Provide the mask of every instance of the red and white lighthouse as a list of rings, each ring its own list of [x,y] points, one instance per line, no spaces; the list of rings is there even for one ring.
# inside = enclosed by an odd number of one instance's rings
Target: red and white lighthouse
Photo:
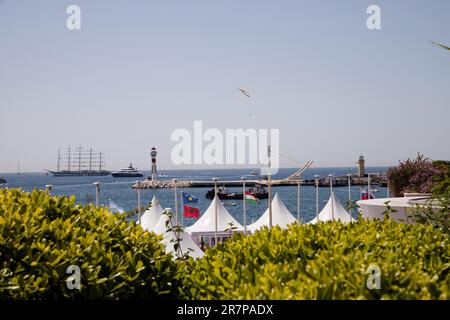
[[[152,147],[151,150],[151,159],[152,163],[151,178],[152,180],[156,180],[157,178],[157,173],[156,160],[157,152],[155,147]]]

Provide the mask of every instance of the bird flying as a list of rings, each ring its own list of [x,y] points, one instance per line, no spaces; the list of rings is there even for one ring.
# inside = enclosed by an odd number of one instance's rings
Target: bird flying
[[[250,97],[250,93],[246,90],[239,88],[238,90],[243,94],[249,98]]]

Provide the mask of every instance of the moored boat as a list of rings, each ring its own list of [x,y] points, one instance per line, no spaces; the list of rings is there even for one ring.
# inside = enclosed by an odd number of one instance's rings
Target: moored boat
[[[222,186],[218,188],[217,193],[219,199],[224,200],[241,200],[244,198],[242,193],[230,192],[229,193],[227,188],[223,186]],[[249,188],[248,192],[255,196],[258,199],[266,199],[268,198],[268,194],[266,190],[262,187],[258,187],[254,188]],[[214,199],[215,190],[211,188],[206,194],[206,198],[210,199]]]
[[[111,175],[114,177],[143,177],[143,174],[135,168],[133,167],[131,163],[130,164],[130,165],[117,171],[112,172]]]

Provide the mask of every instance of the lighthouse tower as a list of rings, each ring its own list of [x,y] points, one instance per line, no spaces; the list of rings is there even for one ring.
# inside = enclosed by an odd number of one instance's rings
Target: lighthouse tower
[[[360,177],[364,177],[365,175],[365,160],[363,156],[361,154],[358,159],[358,176]]]
[[[151,180],[156,180],[157,178],[157,173],[156,160],[157,152],[155,147],[152,147],[151,152],[152,169],[151,172]]]

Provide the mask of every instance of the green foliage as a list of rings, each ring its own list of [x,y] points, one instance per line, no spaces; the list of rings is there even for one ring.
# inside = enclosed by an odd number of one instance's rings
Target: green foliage
[[[137,207],[136,208],[128,210],[123,213],[126,219],[127,218],[138,218],[139,210]],[[151,208],[152,206],[151,200],[147,205],[142,207],[141,211],[141,215],[147,210]]]
[[[51,197],[40,191],[26,193],[19,190],[0,190],[0,299],[115,299],[165,297],[188,299],[450,299],[450,235],[429,224],[412,225],[394,221],[388,217],[391,210],[388,205],[384,221],[368,221],[360,219],[353,223],[321,222],[316,225],[292,225],[287,230],[276,227],[271,229],[266,228],[250,236],[239,234],[207,251],[203,258],[196,260],[184,258],[183,251],[177,260],[165,252],[160,237],[145,231],[139,226],[125,221],[124,215],[109,213],[107,209],[75,205],[75,198]],[[66,280],[71,275],[66,272],[69,265],[78,265],[81,270],[81,289],[68,290]],[[367,289],[368,269],[373,264],[381,269],[381,289]],[[182,231],[168,223],[168,231],[177,234]]]
[[[435,190],[431,198],[423,204],[414,206],[411,217],[415,223],[428,224],[432,225],[434,228],[439,229],[449,234],[450,234],[450,186],[449,178],[448,178],[442,182]]]
[[[31,193],[26,193],[19,190],[3,189],[0,193],[0,299],[56,299],[67,298],[100,299],[168,297],[180,297],[180,289],[183,283],[184,265],[176,263],[160,243],[160,238],[152,233],[143,231],[141,227],[125,221],[124,215],[112,214],[104,208],[96,208],[91,205],[83,206],[75,205],[75,197],[49,197],[45,192],[36,190]],[[78,265],[81,271],[81,288],[69,290],[66,281],[69,276],[66,269],[71,265]]]
[[[434,161],[433,164],[435,167],[439,169],[440,173],[434,177],[434,186],[432,190],[433,195],[437,197],[450,194],[450,161],[444,161],[440,160],[438,161]]]
[[[276,227],[270,230],[266,228],[250,236],[238,234],[231,239],[207,251],[206,256],[192,263],[191,283],[191,294],[194,299],[450,299],[450,240],[447,234],[435,230],[429,225],[412,225],[394,221],[387,218],[383,221],[368,221],[360,219],[356,222],[349,224],[343,224],[339,222],[322,222],[315,225],[304,225],[294,224],[286,230]],[[381,289],[368,289],[366,284],[368,277],[367,269],[372,265],[378,266],[381,271]]]
[[[424,204],[415,206],[411,216],[411,217],[415,223],[430,224],[434,227],[450,234],[450,161],[434,161],[433,165],[441,172],[433,177],[434,179],[432,191],[432,195],[428,201]]]

